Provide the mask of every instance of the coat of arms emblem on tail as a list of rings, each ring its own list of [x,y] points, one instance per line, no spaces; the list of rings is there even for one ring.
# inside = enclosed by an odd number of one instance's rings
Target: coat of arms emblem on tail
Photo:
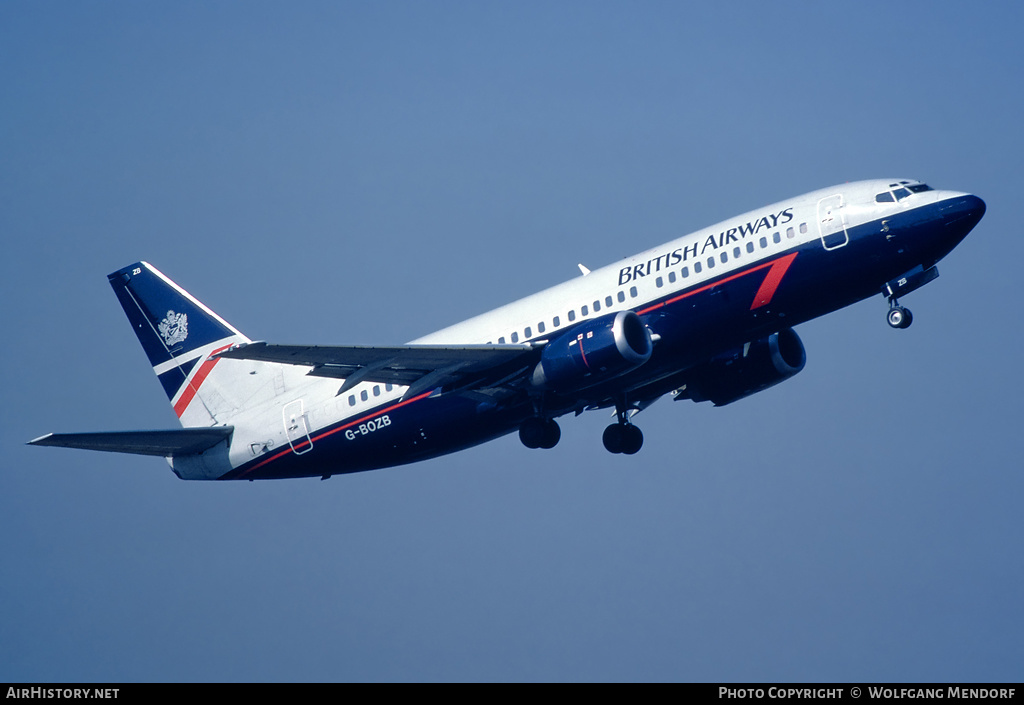
[[[168,310],[166,317],[158,324],[158,330],[166,345],[170,347],[185,340],[188,334],[187,321],[187,315],[183,313],[176,313],[172,310]]]

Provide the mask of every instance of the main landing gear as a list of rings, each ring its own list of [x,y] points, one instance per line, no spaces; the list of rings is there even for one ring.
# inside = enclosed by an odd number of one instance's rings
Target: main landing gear
[[[602,438],[605,448],[614,455],[619,453],[630,455],[637,453],[643,445],[643,435],[641,430],[629,422],[625,405],[617,403],[616,408],[617,422],[607,427],[604,432]]]
[[[553,419],[546,419],[539,417],[531,417],[522,423],[519,430],[519,436],[522,443],[528,448],[534,449],[538,448],[549,449],[554,448],[560,439],[561,433],[558,423]]]
[[[643,445],[643,434],[641,430],[629,422],[627,406],[616,403],[617,422],[605,428],[602,439],[605,447],[610,453],[630,455],[637,453]],[[553,419],[548,419],[538,415],[524,420],[519,429],[519,437],[524,446],[531,449],[541,448],[546,449],[554,448],[560,440],[561,432],[558,423]]]
[[[602,438],[605,448],[614,455],[619,453],[630,455],[637,453],[643,445],[643,434],[639,428],[629,423],[617,423],[608,426],[605,430]]]

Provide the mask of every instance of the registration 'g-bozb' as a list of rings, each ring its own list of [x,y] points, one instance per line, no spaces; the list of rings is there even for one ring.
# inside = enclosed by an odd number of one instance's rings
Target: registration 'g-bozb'
[[[141,261],[109,275],[109,280],[183,428],[170,430],[45,435],[31,444],[164,456],[180,479],[261,479],[318,476],[364,471],[426,459],[461,449],[516,431],[527,448],[552,448],[560,439],[558,416],[595,409],[614,409],[616,421],[605,429],[603,443],[611,453],[636,454],[644,440],[633,416],[663,395],[724,406],[796,375],[805,365],[805,350],[793,326],[880,293],[889,302],[885,320],[896,330],[911,325],[912,315],[897,300],[939,276],[935,265],[973,229],[986,211],[983,200],[965,193],[937,190],[917,181],[878,179],[824,189],[752,211],[624,260],[569,281],[398,347],[272,345],[252,341],[149,264]]]

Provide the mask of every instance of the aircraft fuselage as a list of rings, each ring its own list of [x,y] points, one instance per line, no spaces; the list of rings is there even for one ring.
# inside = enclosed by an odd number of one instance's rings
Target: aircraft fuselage
[[[636,453],[644,440],[632,417],[662,395],[724,405],[761,391],[801,371],[807,358],[794,326],[880,293],[889,301],[887,321],[894,329],[909,326],[913,317],[897,300],[939,276],[935,265],[981,221],[986,205],[973,194],[933,189],[917,181],[874,180],[831,187],[765,206],[645,251],[582,276],[397,347],[321,346],[274,346],[253,342],[154,268],[141,261],[108,277],[184,429],[166,431],[47,435],[31,443],[164,456],[182,479],[264,479],[337,475],[404,464],[453,452],[516,431],[527,448],[552,448],[560,439],[557,417],[590,409],[614,408],[617,421],[605,430],[603,443],[611,453]]]

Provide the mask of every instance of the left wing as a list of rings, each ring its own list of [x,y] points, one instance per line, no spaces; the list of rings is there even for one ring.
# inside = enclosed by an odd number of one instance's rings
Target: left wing
[[[543,342],[530,345],[478,345],[456,346],[413,345],[389,347],[351,346],[314,346],[268,345],[264,341],[236,346],[219,353],[215,357],[312,366],[309,375],[345,379],[337,394],[341,394],[362,382],[391,383],[409,387],[402,398],[410,398],[428,390],[440,387],[445,392],[496,391],[511,385],[531,371],[539,359]]]

